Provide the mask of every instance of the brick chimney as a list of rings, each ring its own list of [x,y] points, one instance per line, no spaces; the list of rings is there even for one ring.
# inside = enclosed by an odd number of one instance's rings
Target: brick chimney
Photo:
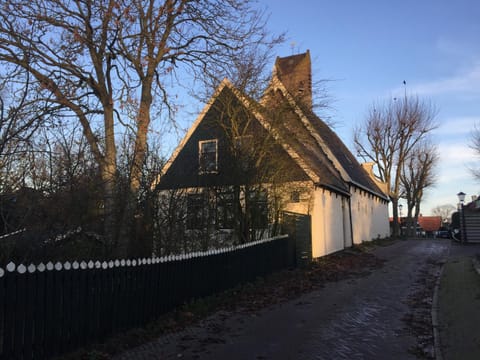
[[[307,107],[308,109],[312,109],[313,104],[312,101],[312,85],[311,62],[309,50],[305,53],[284,57],[277,57],[275,64],[275,71],[278,78],[297,102]]]

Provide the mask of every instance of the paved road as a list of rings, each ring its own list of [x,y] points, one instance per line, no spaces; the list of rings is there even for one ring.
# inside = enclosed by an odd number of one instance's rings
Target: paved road
[[[374,252],[377,256],[386,260],[385,266],[364,277],[344,280],[328,284],[323,288],[304,295],[297,299],[262,310],[255,314],[233,313],[218,313],[198,325],[176,334],[169,335],[120,355],[116,359],[288,359],[417,359],[410,350],[416,346],[417,338],[407,327],[404,319],[409,310],[409,297],[418,287],[418,282],[430,271],[438,271],[438,263],[445,260],[450,246],[450,241],[434,240],[410,240],[398,242],[390,246],[377,248]]]

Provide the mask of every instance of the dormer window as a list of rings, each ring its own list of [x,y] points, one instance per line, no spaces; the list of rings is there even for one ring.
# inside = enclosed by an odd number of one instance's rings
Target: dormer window
[[[199,141],[199,174],[218,173],[218,140],[216,139],[209,140]]]
[[[298,85],[298,93],[301,95],[303,95],[305,89],[303,88],[305,88],[305,84],[304,81],[300,81]]]

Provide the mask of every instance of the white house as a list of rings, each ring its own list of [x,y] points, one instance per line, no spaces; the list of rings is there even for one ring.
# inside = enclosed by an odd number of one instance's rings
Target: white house
[[[259,102],[255,102],[236,89],[228,80],[224,80],[192,126],[163,169],[157,186],[162,190],[175,189],[198,189],[197,193],[209,187],[228,188],[233,185],[242,186],[242,179],[247,179],[238,173],[238,158],[232,155],[232,142],[254,143],[256,139],[273,139],[275,144],[268,152],[268,159],[276,161],[282,158],[282,164],[288,164],[289,174],[285,176],[283,186],[283,210],[310,216],[312,251],[313,257],[320,257],[366,241],[389,236],[388,198],[385,192],[386,186],[373,175],[371,164],[360,165],[356,159],[332,129],[312,111],[311,56],[308,52],[276,59],[270,85]],[[208,206],[210,212],[217,212],[210,222],[225,218],[226,205],[218,200]],[[227,108],[227,102],[229,107],[235,102],[235,117]],[[240,128],[241,136],[231,136],[234,128]],[[271,184],[265,184],[265,193],[270,196]],[[258,217],[263,211],[252,212]]]

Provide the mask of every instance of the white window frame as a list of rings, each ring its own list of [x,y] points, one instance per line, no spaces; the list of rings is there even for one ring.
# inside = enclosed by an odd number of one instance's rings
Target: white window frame
[[[198,147],[199,152],[198,159],[199,169],[199,173],[202,174],[214,174],[218,173],[218,139],[209,139],[207,140],[203,140],[199,141],[199,149]],[[206,169],[202,168],[202,154],[203,156],[202,148],[203,144],[209,143],[213,143],[211,142],[215,143],[215,160],[214,169]]]

